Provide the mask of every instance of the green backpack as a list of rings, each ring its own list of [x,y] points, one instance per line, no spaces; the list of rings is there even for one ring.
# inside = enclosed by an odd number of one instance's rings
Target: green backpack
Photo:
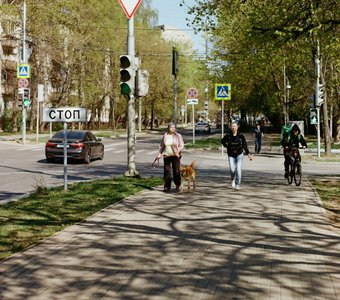
[[[292,126],[288,125],[283,125],[285,126],[282,126],[280,142],[283,146],[288,144],[291,130]]]

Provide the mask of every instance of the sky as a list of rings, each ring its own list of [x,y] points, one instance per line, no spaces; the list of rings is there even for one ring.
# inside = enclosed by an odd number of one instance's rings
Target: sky
[[[185,31],[192,39],[194,49],[198,51],[201,55],[205,53],[205,42],[203,38],[201,32],[195,35],[192,27],[188,27],[187,24],[186,18],[191,17],[187,13],[187,8],[184,6],[180,7],[181,0],[152,0],[152,7],[158,11],[159,15],[159,25],[169,25],[174,26],[180,29]],[[195,2],[195,0],[186,0],[185,2],[188,6],[192,6]]]

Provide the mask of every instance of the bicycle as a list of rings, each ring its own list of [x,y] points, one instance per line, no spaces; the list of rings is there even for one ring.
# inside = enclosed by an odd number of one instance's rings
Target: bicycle
[[[292,184],[294,178],[294,182],[296,186],[300,186],[302,177],[302,168],[301,163],[299,157],[299,152],[298,148],[294,147],[295,148],[292,148],[290,155],[290,159],[288,178],[287,176],[288,184]]]

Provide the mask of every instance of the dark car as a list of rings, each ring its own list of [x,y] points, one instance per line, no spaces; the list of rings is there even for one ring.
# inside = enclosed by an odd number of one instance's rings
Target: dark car
[[[100,139],[95,136],[92,132],[88,131],[67,131],[67,157],[78,160],[82,160],[88,164],[92,159],[98,159],[102,160],[104,156],[104,146]],[[46,142],[45,149],[45,154],[47,162],[52,162],[56,160],[64,157],[64,132],[61,130],[56,133]]]
[[[209,123],[207,122],[198,122],[195,127],[195,132],[197,133],[199,132],[210,133],[211,129],[211,127]]]

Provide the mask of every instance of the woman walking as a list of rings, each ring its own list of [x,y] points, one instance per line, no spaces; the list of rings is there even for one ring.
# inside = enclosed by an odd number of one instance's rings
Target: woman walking
[[[171,168],[173,175],[173,180],[176,186],[176,190],[179,191],[181,187],[180,164],[181,152],[184,147],[184,143],[181,134],[176,132],[176,127],[174,123],[168,123],[168,131],[164,134],[160,144],[159,152],[157,158],[160,159],[163,154],[164,164],[164,178],[163,176],[164,184],[164,192],[168,192],[171,187]]]
[[[248,149],[246,140],[244,136],[238,132],[238,125],[235,121],[231,125],[230,129],[221,140],[222,145],[227,148],[227,152],[231,176],[231,183],[232,187],[238,190],[240,189],[241,179],[241,174],[242,162],[244,154],[248,155],[249,160],[252,160],[252,157]]]

